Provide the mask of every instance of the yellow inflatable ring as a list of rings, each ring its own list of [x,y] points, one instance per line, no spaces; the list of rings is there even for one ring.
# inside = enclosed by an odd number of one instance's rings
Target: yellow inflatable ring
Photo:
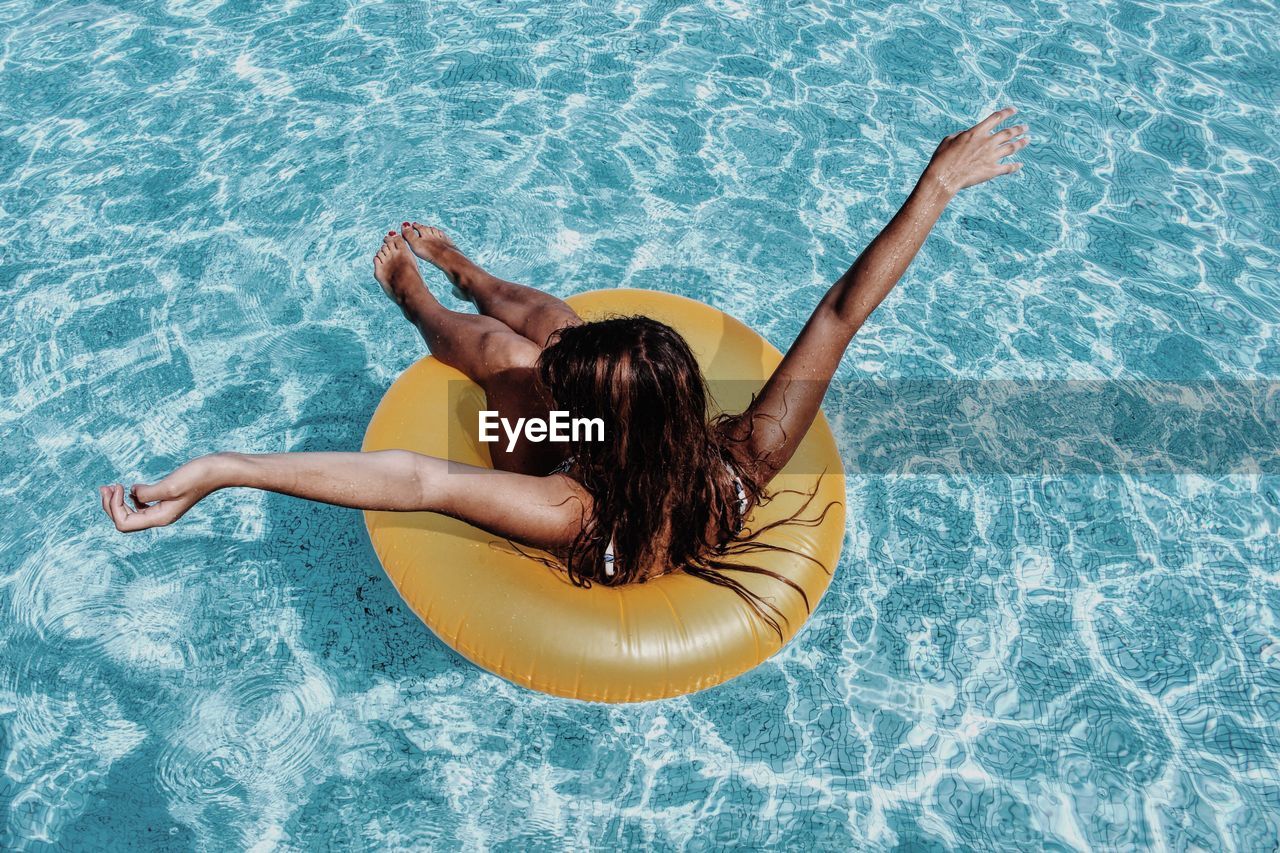
[[[517,554],[504,541],[464,523],[432,513],[365,512],[365,519],[374,550],[406,604],[447,644],[479,666],[520,685],[557,696],[605,702],[629,702],[671,697],[717,685],[758,665],[782,647],[776,635],[734,592],[677,572],[641,584],[583,589],[569,584],[564,573]],[[659,292],[619,289],[583,293],[567,300],[585,319],[641,314],[669,324],[685,336],[710,381],[717,404],[727,411],[741,411],[781,359],[779,352],[744,324],[700,302]],[[427,356],[411,366],[390,387],[370,422],[363,445],[365,451],[398,448],[489,466],[488,449],[476,440],[477,412],[484,407],[482,391],[454,370]],[[793,459],[769,490],[817,491],[806,518],[835,502],[820,526],[782,525],[764,539],[799,552],[755,554],[743,559],[795,580],[816,609],[838,562],[844,533],[844,477],[836,445],[824,416],[820,415]],[[792,589],[770,577],[742,573],[735,578],[782,609],[786,642],[807,618],[804,602]],[[746,525],[752,530],[795,513],[804,498],[784,493],[752,512]]]

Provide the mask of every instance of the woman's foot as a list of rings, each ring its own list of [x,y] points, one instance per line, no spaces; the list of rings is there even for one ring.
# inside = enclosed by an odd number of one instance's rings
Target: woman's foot
[[[458,250],[454,243],[440,229],[415,222],[402,224],[401,235],[417,256],[439,268],[461,293],[462,298],[470,298],[469,288],[475,284],[479,277],[487,274]]]
[[[426,290],[425,284],[417,268],[413,253],[404,240],[393,232],[388,232],[373,260],[374,276],[388,296],[408,314],[407,304],[415,296]]]

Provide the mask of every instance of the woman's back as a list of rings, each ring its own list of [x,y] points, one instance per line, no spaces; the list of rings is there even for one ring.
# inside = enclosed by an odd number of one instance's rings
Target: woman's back
[[[709,490],[716,494],[729,494],[733,497],[729,505],[711,507],[708,523],[704,529],[704,540],[707,551],[714,551],[727,545],[728,541],[720,538],[726,528],[731,528],[735,537],[742,529],[753,502],[748,493],[746,484],[733,463],[725,460],[722,471],[710,470],[706,476],[727,480],[728,486],[719,482]],[[678,570],[682,567],[671,555],[675,531],[681,524],[680,508],[669,492],[655,497],[662,505],[661,521],[653,536],[654,547],[647,560],[637,566],[633,580],[640,582]],[[614,585],[619,577],[617,548],[615,538],[611,536],[600,566],[602,574],[596,581]],[[565,475],[581,488],[576,471],[576,458],[570,457],[551,473]],[[568,563],[570,551],[563,548],[557,555],[563,562]],[[595,501],[589,497],[588,517],[593,514]],[[731,524],[725,524],[725,515],[730,516]]]

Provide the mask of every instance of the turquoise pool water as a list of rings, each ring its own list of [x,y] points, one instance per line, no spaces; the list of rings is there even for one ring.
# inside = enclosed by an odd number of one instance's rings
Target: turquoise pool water
[[[424,348],[368,274],[380,230],[409,217],[441,224],[482,263],[560,294],[616,285],[673,290],[734,313],[785,347],[822,291],[894,210],[938,138],[1011,101],[1034,129],[1022,174],[964,194],[940,225],[904,283],[853,344],[827,411],[848,436],[863,419],[861,380],[1232,380],[1273,430],[1280,373],[1278,15],[1272,3],[799,4],[733,2],[497,3],[18,2],[0,3],[0,497],[0,849],[73,849],[727,847],[958,849],[1272,849],[1280,832],[1280,486],[1274,468],[1131,465],[1107,444],[1120,423],[1098,422],[1101,471],[851,465],[847,547],[830,592],[800,638],[765,666],[721,688],[672,701],[616,708],[554,700],[512,686],[462,661],[405,611],[374,560],[357,513],[257,493],[222,493],[172,529],[124,538],[105,525],[94,486],[157,478],[188,457],[215,450],[355,449],[381,392]],[[1176,417],[1177,395],[1138,408],[1130,427]],[[934,434],[935,447],[981,439]]]

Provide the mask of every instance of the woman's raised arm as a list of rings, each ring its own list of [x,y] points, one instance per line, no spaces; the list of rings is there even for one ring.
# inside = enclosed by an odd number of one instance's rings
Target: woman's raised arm
[[[351,508],[393,511],[432,511],[458,518],[499,536],[541,549],[555,550],[571,543],[588,514],[590,497],[568,477],[559,475],[537,477],[466,465],[405,450],[386,450],[371,452],[310,452],[254,455],[224,452],[194,459],[155,484],[137,484],[130,489],[134,507],[127,505],[123,485],[101,486],[102,506],[122,533],[171,524],[213,491],[230,487],[250,487]]]
[[[946,137],[935,152],[925,172],[898,213],[827,292],[786,355],[750,408],[727,425],[727,434],[735,443],[735,459],[762,484],[766,483],[787,463],[811,426],[843,354],[854,335],[902,276],[947,204],[959,190],[1019,170],[1021,163],[1001,162],[1026,146],[1026,125],[995,130],[1015,112],[1011,107],[994,113],[973,128]]]

